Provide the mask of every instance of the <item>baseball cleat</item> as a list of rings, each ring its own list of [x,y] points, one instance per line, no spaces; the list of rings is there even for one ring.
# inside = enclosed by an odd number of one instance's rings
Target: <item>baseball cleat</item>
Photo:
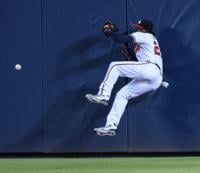
[[[107,132],[103,131],[96,131],[96,134],[99,136],[115,136],[116,134],[116,132],[114,131],[105,131]]]
[[[93,103],[102,104],[105,106],[109,105],[108,104],[109,97],[107,96],[101,95],[97,95],[87,94],[84,96],[88,99],[87,100]]]
[[[104,127],[96,128],[94,129],[95,133],[100,136],[115,136],[116,134],[116,132],[115,132],[117,128],[115,125],[108,125]]]

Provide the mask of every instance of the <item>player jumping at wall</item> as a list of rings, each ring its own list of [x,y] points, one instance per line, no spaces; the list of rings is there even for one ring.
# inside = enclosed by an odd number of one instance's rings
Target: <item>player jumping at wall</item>
[[[111,109],[107,117],[107,120],[105,126],[93,129],[98,135],[105,136],[114,136],[115,134],[121,118],[125,110],[127,104],[130,99],[137,97],[147,92],[155,90],[159,88],[162,82],[163,78],[163,64],[159,44],[153,31],[153,25],[151,21],[147,20],[139,20],[134,26],[137,32],[127,35],[116,32],[116,26],[111,23],[105,23],[103,27],[103,31],[107,36],[112,38],[115,41],[121,43],[127,43],[131,44],[134,48],[135,54],[138,61],[121,61],[111,62],[108,69],[104,79],[101,84],[97,95],[86,94],[86,98],[91,102],[107,105],[110,98],[113,87],[119,77],[127,77],[131,79],[131,81],[118,91],[116,95]]]

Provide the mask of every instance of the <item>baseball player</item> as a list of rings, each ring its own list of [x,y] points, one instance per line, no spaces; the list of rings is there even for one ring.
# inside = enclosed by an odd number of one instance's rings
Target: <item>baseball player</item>
[[[107,120],[105,126],[93,129],[98,135],[105,136],[114,136],[115,134],[121,118],[125,110],[127,104],[130,99],[137,97],[147,92],[155,90],[159,88],[162,82],[163,78],[163,65],[161,53],[160,49],[159,44],[153,31],[153,25],[151,21],[147,20],[139,20],[134,26],[137,32],[127,35],[116,32],[115,27],[112,23],[108,23],[103,26],[103,31],[107,36],[112,38],[115,41],[121,43],[127,43],[131,44],[134,48],[135,54],[138,61],[121,61],[111,62],[108,69],[104,79],[100,85],[97,95],[86,94],[86,98],[91,102],[107,105],[111,95],[112,90],[115,84],[119,77],[126,77],[131,79],[129,83],[119,90],[116,95],[111,109],[107,116]]]

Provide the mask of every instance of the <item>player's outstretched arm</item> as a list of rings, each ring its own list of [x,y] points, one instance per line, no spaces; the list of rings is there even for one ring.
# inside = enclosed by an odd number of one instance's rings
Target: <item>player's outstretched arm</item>
[[[128,35],[126,35],[123,33],[110,32],[106,34],[109,36],[115,41],[119,43],[134,43],[134,40],[132,36]]]
[[[119,31],[119,29],[117,25],[112,23],[113,22],[107,21],[109,22],[105,22],[102,29],[103,33],[107,36],[112,38],[115,41],[119,43],[130,43],[128,42],[133,43],[134,41],[134,40],[132,36],[124,34],[125,33],[121,33],[117,32]]]

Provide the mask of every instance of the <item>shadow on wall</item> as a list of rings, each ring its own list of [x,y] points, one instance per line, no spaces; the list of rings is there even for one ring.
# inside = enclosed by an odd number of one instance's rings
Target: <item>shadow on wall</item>
[[[59,81],[60,80],[64,79],[69,76],[71,77],[74,76],[79,75],[83,72],[87,71],[88,70],[94,69],[98,67],[103,65],[106,61],[105,61],[109,45],[109,42],[104,39],[106,39],[104,35],[95,35],[76,41],[65,48],[58,55],[57,67],[56,72],[56,77]]]
[[[82,149],[88,145],[90,141],[89,139],[93,134],[92,127],[93,129],[93,118],[101,112],[102,112],[101,108],[94,105],[86,109],[86,102],[84,98],[80,98],[80,96],[84,91],[80,89],[78,91],[70,93],[67,91],[61,96],[55,99],[54,103],[47,111],[45,115],[45,119],[44,140],[45,151],[50,152],[55,152],[78,151],[78,148]]]
[[[178,127],[183,130],[192,130],[194,133],[194,130],[200,133],[198,127],[198,123],[200,120],[199,114],[200,112],[199,104],[200,106],[200,91],[199,93],[200,83],[199,79],[200,71],[200,52],[196,51],[190,47],[189,42],[196,40],[186,40],[184,33],[171,28],[164,28],[159,31],[158,37],[160,44],[163,56],[164,66],[164,76],[170,83],[170,85],[166,92],[167,94],[160,104],[167,112],[167,116],[171,116],[171,118],[176,121],[170,121],[175,123],[174,127]],[[186,129],[191,128],[193,129]]]
[[[199,150],[200,138],[199,140],[200,132],[199,126],[200,118],[200,102],[199,98],[200,94],[199,90],[200,88],[199,76],[200,72],[200,53],[191,48],[188,43],[195,40],[186,40],[185,34],[174,29],[168,28],[162,28],[158,34],[158,38],[163,55],[164,67],[164,77],[170,84],[169,88],[166,89],[162,87],[155,91],[133,100],[132,99],[129,105],[129,119],[135,121],[137,124],[129,129],[135,129],[135,133],[136,135],[134,139],[137,147],[140,148],[146,146],[147,148],[151,148],[156,151],[163,151],[163,147],[170,148],[170,150],[181,151]],[[153,143],[147,146],[145,142],[149,140],[157,142],[157,146]],[[145,140],[141,138],[142,133],[145,135]]]
[[[84,97],[86,93],[96,93],[98,85],[101,81],[106,71],[105,70],[109,64],[110,59],[108,57],[110,43],[104,35],[97,35],[82,39],[75,42],[63,49],[56,57],[55,72],[55,78],[51,79],[50,84],[54,79],[52,89],[47,92],[54,92],[55,88],[61,90],[62,95],[57,95],[52,104],[47,109],[44,116],[45,122],[44,132],[45,140],[45,145],[46,151],[58,152],[69,151],[67,150],[74,151],[81,145],[82,150],[85,145],[86,150],[91,140],[89,140],[93,134],[93,129],[101,120],[105,120],[109,107],[102,109],[102,107],[98,105],[91,105]],[[118,49],[114,49],[111,53],[115,55]]]
[[[58,63],[56,71],[57,76],[56,78],[60,80],[64,79],[69,76],[74,76],[92,69],[95,69],[104,65],[108,66],[111,60],[111,56],[119,58],[120,57],[121,47],[117,46],[116,44],[112,45],[112,41],[106,37],[102,34],[100,35],[95,35],[76,41],[65,48],[58,55]]]
[[[199,90],[200,86],[200,82],[198,80],[200,73],[200,52],[196,51],[187,45],[188,40],[186,40],[185,35],[179,31],[169,28],[162,28],[158,34],[158,38],[162,52],[164,65],[164,79],[170,83],[169,89],[164,89],[162,86],[159,90],[145,94],[141,96],[130,101],[129,107],[130,106],[134,108],[138,104],[143,104],[144,100],[148,101],[149,109],[153,110],[158,109],[165,111],[166,116],[172,116],[170,117],[176,121],[170,121],[176,123],[177,123],[177,127],[181,125],[187,125],[187,123],[192,123],[187,127],[192,127],[193,122],[197,129],[199,125],[196,123],[200,121],[199,115],[200,113],[200,107],[199,109],[200,101],[200,94]],[[183,123],[179,122],[183,121]],[[182,127],[183,129],[186,127]],[[157,107],[154,106],[157,105]]]

